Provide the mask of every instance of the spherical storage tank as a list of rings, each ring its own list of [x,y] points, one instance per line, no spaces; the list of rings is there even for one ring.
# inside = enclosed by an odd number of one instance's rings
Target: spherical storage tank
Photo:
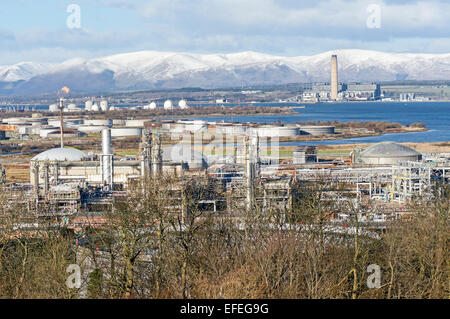
[[[57,104],[51,104],[49,107],[49,111],[51,112],[55,112],[59,111],[59,108]]]
[[[185,109],[189,108],[189,107],[186,100],[183,99],[179,101],[178,105],[180,108],[181,109]]]
[[[173,104],[171,100],[166,100],[164,103],[164,109],[168,110],[172,110],[173,108]]]
[[[300,126],[299,128],[301,134],[306,135],[320,136],[325,135],[330,135],[335,133],[335,127],[333,126]]]
[[[144,105],[144,106],[143,108],[147,110],[152,109],[156,109],[157,106],[155,102],[151,102],[150,104]]]
[[[198,169],[207,167],[207,161],[205,156],[199,152],[192,149],[186,146],[178,145],[169,147],[163,148],[163,161],[176,162],[182,162],[188,165],[188,169]]]
[[[393,164],[404,161],[420,161],[422,158],[422,154],[406,146],[392,142],[381,142],[368,147],[360,153],[360,158],[363,163],[370,164]]]

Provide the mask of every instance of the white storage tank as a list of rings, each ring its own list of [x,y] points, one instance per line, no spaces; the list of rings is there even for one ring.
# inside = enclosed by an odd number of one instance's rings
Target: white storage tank
[[[167,110],[173,110],[173,104],[171,100],[166,100],[164,103],[164,109]]]
[[[327,135],[331,135],[335,133],[335,127],[333,126],[322,126],[316,125],[318,126],[299,126],[300,132],[301,134],[308,135],[318,136]]]
[[[112,121],[114,126],[124,126],[126,122],[125,120],[119,119],[113,119]]]
[[[90,111],[92,110],[93,102],[89,100],[90,101],[86,101],[85,104],[85,109],[86,111]]]
[[[199,120],[196,120],[192,121],[188,121],[184,122],[186,131],[195,132],[207,132],[208,130],[208,122],[206,121]]]
[[[109,128],[109,126],[101,125],[85,125],[77,127],[78,131],[86,133],[98,133],[105,129]]]
[[[125,127],[121,128],[112,128],[111,131],[111,136],[114,137],[118,137],[137,136],[141,136],[142,134],[143,128]]]
[[[91,110],[95,112],[98,112],[100,109],[98,105],[99,104],[93,104]]]
[[[149,109],[156,109],[157,108],[157,104],[155,102],[151,102],[149,106]]]
[[[51,104],[49,107],[49,111],[51,112],[55,112],[59,111],[59,108],[57,104]]]
[[[93,119],[91,120],[84,120],[84,124],[87,125],[96,125],[111,126],[113,125],[113,121],[110,119]]]
[[[109,109],[108,105],[108,101],[104,100],[103,99],[100,103],[100,109],[103,111],[108,111]]]
[[[143,129],[145,122],[146,122],[150,121],[147,119],[138,119],[134,120],[126,120],[125,122],[125,126],[128,127],[142,127]]]
[[[178,105],[180,108],[181,109],[185,109],[189,108],[189,107],[186,100],[183,99],[179,101]]]
[[[47,138],[48,133],[59,129],[59,127],[47,126],[39,128],[41,129],[39,133],[40,137],[45,138]]]
[[[266,126],[262,126],[254,128],[251,128],[251,132],[260,136],[261,137],[293,137],[299,135],[299,130],[297,127],[291,126],[276,126],[268,125]]]

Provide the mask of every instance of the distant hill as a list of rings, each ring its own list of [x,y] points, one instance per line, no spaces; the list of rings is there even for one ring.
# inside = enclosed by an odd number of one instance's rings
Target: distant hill
[[[175,89],[185,87],[218,88],[257,85],[270,85],[307,82],[329,82],[330,66],[330,55],[338,54],[339,70],[339,81],[345,82],[413,80],[450,80],[450,54],[435,54],[389,53],[360,50],[335,50],[311,56],[286,57],[250,52],[245,52],[230,54],[199,54],[168,52],[146,51],[122,54],[88,60],[82,59],[72,59],[58,64],[25,62],[10,66],[0,66],[0,95],[35,94],[55,92],[64,86],[70,87],[73,92],[83,93],[103,91],[159,89]]]

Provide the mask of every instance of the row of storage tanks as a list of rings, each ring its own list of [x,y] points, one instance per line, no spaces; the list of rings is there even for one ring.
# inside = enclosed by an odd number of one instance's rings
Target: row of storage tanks
[[[108,101],[103,100],[98,104],[90,100],[85,102],[84,111],[95,112],[104,111],[102,112],[111,111],[117,109],[113,106],[109,106]],[[76,104],[71,103],[66,106],[63,110],[65,112],[72,112],[80,111],[84,110],[80,108],[75,105]],[[170,100],[166,100],[163,105],[164,110],[171,110],[175,109],[174,103]],[[136,108],[141,108],[146,110],[153,109],[158,109],[157,103],[153,102],[152,103],[139,107],[133,107]],[[186,100],[183,99],[178,102],[178,108],[185,109],[189,108]],[[58,104],[52,104],[48,107],[50,112],[59,112],[59,108]]]
[[[118,137],[125,136],[137,136],[142,135],[144,124],[147,120],[97,119],[88,119],[66,118],[64,121],[64,129],[71,129],[85,134],[93,133],[99,133],[106,128],[111,128],[112,136]],[[49,134],[56,133],[60,130],[60,119],[56,118],[51,119],[43,118],[6,118],[1,121],[5,124],[17,126],[17,132],[22,135],[38,135],[43,138],[47,138]]]
[[[307,126],[289,125],[285,126],[269,125],[258,125],[235,123],[210,122],[199,120],[190,121],[186,120],[180,120],[178,121],[167,121],[162,123],[162,128],[171,132],[177,133],[188,132],[213,132],[217,134],[238,135],[243,135],[248,133],[264,137],[292,137],[304,134],[317,136],[335,134],[334,126]]]
[[[295,124],[283,126],[273,125],[259,125],[247,123],[210,122],[202,120],[163,120],[157,124],[167,131],[175,133],[194,132],[207,132],[219,134],[236,135],[253,134],[262,137],[292,137],[303,134],[308,134],[317,136],[334,134],[334,126],[300,126]],[[128,136],[141,135],[146,123],[152,123],[151,119],[94,119],[66,118],[64,121],[64,127],[68,129],[73,129],[86,134],[93,133],[98,133],[107,128],[112,128],[112,136]],[[60,128],[60,118],[7,118],[2,121],[7,124],[16,125],[20,134],[38,134],[42,137],[46,137],[48,133]]]

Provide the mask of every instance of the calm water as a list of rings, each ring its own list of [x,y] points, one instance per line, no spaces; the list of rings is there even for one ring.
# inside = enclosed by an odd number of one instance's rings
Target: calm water
[[[439,142],[450,141],[450,102],[402,103],[389,103],[385,102],[369,103],[357,103],[353,102],[334,104],[330,103],[310,104],[306,104],[306,109],[297,109],[298,115],[258,116],[236,116],[214,117],[200,117],[195,119],[203,119],[211,121],[225,121],[267,123],[279,121],[285,123],[305,122],[310,120],[319,121],[339,121],[343,122],[354,121],[380,121],[397,122],[403,124],[411,124],[415,122],[421,122],[425,123],[429,131],[423,132],[392,134],[386,134],[381,136],[346,139],[327,141],[315,141],[309,143],[314,145],[321,144],[340,144],[371,143],[383,141],[408,142]],[[308,142],[294,142],[292,143],[286,143],[287,145],[308,144]]]
[[[382,141],[409,142],[441,142],[450,141],[450,102],[402,103],[389,103],[385,102],[365,103],[351,102],[353,103],[329,103],[307,104],[305,109],[297,109],[298,115],[256,116],[234,116],[212,117],[196,117],[193,119],[202,119],[212,121],[226,121],[263,123],[278,122],[288,123],[305,122],[310,120],[317,121],[339,121],[343,122],[354,121],[380,121],[397,122],[403,124],[411,124],[415,122],[424,122],[430,131],[413,133],[387,134],[381,136],[325,141],[301,142],[285,143],[290,145],[305,144],[341,144],[370,143]],[[300,104],[277,104],[252,104],[255,106],[297,106]],[[48,106],[36,106],[36,109],[48,109]]]

